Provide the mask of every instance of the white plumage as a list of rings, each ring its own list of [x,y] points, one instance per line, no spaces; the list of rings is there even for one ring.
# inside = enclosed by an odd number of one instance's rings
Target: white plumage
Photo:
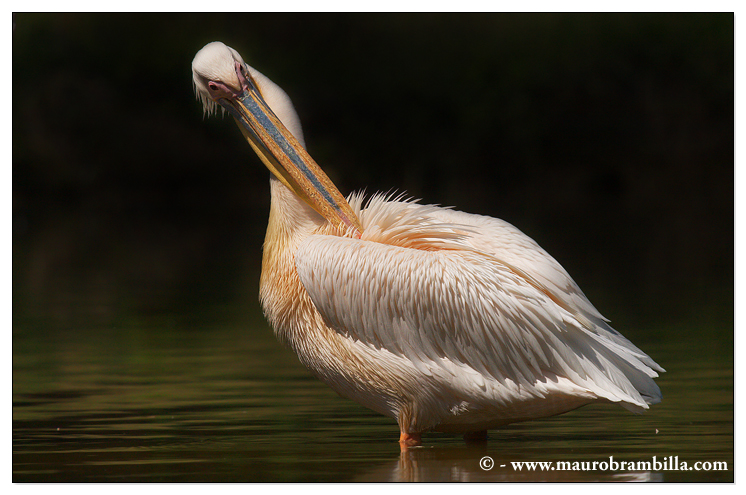
[[[430,429],[466,433],[480,432],[503,424],[559,414],[598,400],[613,402],[639,413],[662,398],[654,379],[663,369],[608,324],[566,272],[549,254],[517,229],[503,220],[377,195],[363,207],[362,195],[352,195],[348,201],[307,199],[308,190],[319,190],[324,198],[339,193],[307,155],[297,157],[295,153],[305,153],[299,121],[284,91],[242,61],[238,53],[220,43],[211,43],[198,53],[192,65],[198,96],[210,110],[214,101],[230,111],[261,158],[274,174],[271,180],[272,201],[261,276],[261,298],[265,313],[280,340],[291,346],[305,366],[340,394],[398,420],[402,443],[419,444],[421,433]],[[278,120],[266,138],[261,121],[273,111],[252,111],[250,97],[274,110]],[[286,170],[312,169],[298,180]]]

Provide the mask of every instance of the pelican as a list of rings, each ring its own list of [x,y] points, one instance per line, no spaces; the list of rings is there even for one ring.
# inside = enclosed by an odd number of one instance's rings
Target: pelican
[[[291,348],[308,370],[338,393],[398,422],[402,447],[420,445],[423,433],[431,430],[462,434],[467,438],[486,438],[487,430],[507,424],[560,414],[593,402],[612,402],[638,414],[661,400],[661,392],[653,379],[664,369],[614,329],[594,307],[562,266],[535,242],[506,221],[378,194],[365,201],[360,193],[344,197],[306,151],[300,121],[286,92],[243,60],[238,52],[222,43],[212,41],[197,53],[192,63],[194,88],[206,115],[220,108],[232,115],[245,138],[270,171],[271,202],[260,280],[260,299],[265,315],[279,340]]]

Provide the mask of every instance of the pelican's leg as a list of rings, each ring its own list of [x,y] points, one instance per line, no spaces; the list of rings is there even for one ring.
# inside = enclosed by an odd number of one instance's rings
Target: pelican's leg
[[[487,430],[468,432],[463,435],[463,437],[466,442],[486,442],[488,438],[488,434]]]
[[[422,442],[421,437],[421,433],[408,433],[401,430],[400,437],[400,441],[399,439],[400,444],[404,447],[419,446]]]

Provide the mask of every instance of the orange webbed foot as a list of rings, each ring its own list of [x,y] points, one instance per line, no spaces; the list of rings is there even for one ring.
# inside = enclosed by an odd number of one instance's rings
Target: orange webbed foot
[[[421,433],[413,433],[401,432],[399,442],[402,449],[406,451],[407,447],[419,446],[422,444]]]

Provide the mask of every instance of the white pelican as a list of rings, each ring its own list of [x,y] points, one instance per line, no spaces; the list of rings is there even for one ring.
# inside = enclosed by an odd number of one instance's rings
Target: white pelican
[[[260,282],[260,301],[278,339],[295,351],[303,365],[335,391],[399,422],[401,445],[420,445],[422,432],[433,430],[483,437],[487,430],[510,423],[561,414],[595,401],[614,402],[633,412],[641,412],[662,399],[653,378],[665,370],[608,324],[556,260],[518,229],[498,219],[376,195],[363,207],[361,194],[344,197],[306,152],[299,119],[285,91],[246,63],[234,49],[215,41],[197,52],[192,65],[196,93],[208,114],[220,106],[234,117],[241,131],[270,172],[271,203]]]

